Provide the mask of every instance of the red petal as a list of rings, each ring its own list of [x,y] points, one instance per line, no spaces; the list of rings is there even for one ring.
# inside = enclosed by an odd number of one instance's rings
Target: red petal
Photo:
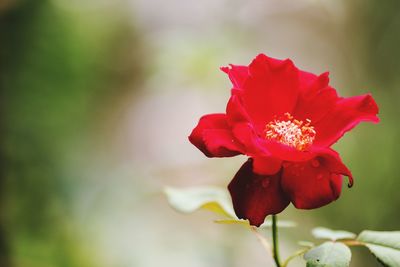
[[[239,95],[234,93],[233,93],[229,100],[226,108],[226,112],[228,119],[229,123],[232,125],[239,122],[250,122],[250,119],[248,115],[246,110],[244,108]]]
[[[265,144],[265,139],[259,137],[256,132],[253,125],[247,122],[237,123],[232,126],[232,131],[234,136],[242,145],[245,149],[246,155],[251,156],[256,155],[260,157],[266,156],[267,157],[271,156],[271,154],[265,147],[264,142]]]
[[[301,70],[299,70],[299,77],[300,89],[301,93],[308,90],[311,84],[313,84],[318,77],[315,74]]]
[[[320,146],[330,146],[343,136],[345,132],[349,131],[359,123],[363,121],[379,122],[379,118],[376,116],[378,112],[378,106],[370,94],[347,98],[340,98],[333,109],[322,119],[314,126],[317,133],[314,144]]]
[[[246,79],[248,78],[249,74],[248,67],[246,66],[242,66],[230,64],[229,67],[221,67],[221,70],[228,74],[229,77],[234,87],[234,88],[241,89]]]
[[[240,99],[237,95],[232,95],[227,106],[227,114],[228,120],[231,126],[234,137],[245,147],[246,155],[255,158],[265,157],[269,158],[273,155],[274,158],[286,161],[305,161],[315,156],[315,151],[319,151],[319,148],[315,146],[311,147],[312,151],[300,151],[294,148],[274,141],[266,140],[263,136],[259,134],[257,130],[251,122],[241,104]]]
[[[279,159],[274,157],[254,157],[253,160],[253,170],[256,174],[265,175],[272,175],[277,173],[281,168],[282,164],[282,160]]]
[[[300,85],[301,95],[307,98],[311,97],[316,94],[321,90],[329,86],[329,72],[322,73],[322,74],[318,76],[314,74],[308,72],[302,71],[300,71]]]
[[[276,157],[284,161],[295,161],[293,162],[304,161],[308,160],[313,157],[314,157],[316,151],[320,149],[316,147],[312,147],[310,148],[314,150],[301,151],[296,149],[296,148],[285,145],[275,141],[269,140],[264,140],[264,141],[263,145],[268,152],[275,157]]]
[[[242,153],[242,147],[236,140],[233,136],[227,121],[225,114],[210,114],[204,116],[200,118],[198,125],[194,128],[189,138],[190,142],[203,152],[207,157],[229,157],[237,155]]]
[[[281,172],[279,172],[274,175],[258,175],[253,172],[252,159],[249,159],[239,170],[231,182],[228,187],[231,195],[235,212],[238,217],[242,219],[248,219],[251,225],[260,226],[264,221],[267,215],[279,213],[285,209],[289,203],[289,201],[280,186],[280,178]]]
[[[263,147],[264,139],[259,136],[256,128],[255,128],[241,102],[241,98],[237,94],[233,93],[227,105],[227,109],[226,109],[228,121],[231,126],[233,134],[238,141],[246,148],[247,155],[252,155],[265,154],[270,155],[270,153],[266,152],[265,147]]]
[[[252,119],[259,132],[263,131],[266,124],[273,119],[274,116],[278,116],[288,112],[292,113],[296,103],[299,87],[299,71],[290,60],[283,61],[270,58],[260,53],[249,66],[250,76],[243,85],[244,90],[242,98],[244,107]]]
[[[306,162],[293,163],[285,163],[281,183],[282,187],[291,200],[295,207],[301,209],[312,209],[321,207],[335,200],[340,196],[342,185],[342,175],[346,175],[352,180],[350,171],[347,168],[341,161],[338,154],[331,150],[326,150],[325,152]]]
[[[309,75],[307,76],[309,80],[305,81],[301,84],[302,88],[301,94],[299,95],[297,104],[295,110],[293,114],[296,119],[304,121],[307,119],[311,120],[313,124],[317,123],[320,119],[324,117],[327,113],[333,109],[336,103],[338,98],[336,90],[328,86],[329,80],[328,73],[324,73],[319,76],[313,76]],[[311,82],[310,79],[314,79]]]

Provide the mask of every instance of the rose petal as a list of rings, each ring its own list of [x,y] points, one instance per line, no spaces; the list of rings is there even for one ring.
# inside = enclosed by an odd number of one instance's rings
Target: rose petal
[[[282,164],[282,160],[279,159],[275,157],[254,157],[253,160],[253,170],[256,174],[265,175],[272,175],[277,173],[281,168]]]
[[[247,112],[244,108],[239,95],[234,93],[233,93],[229,100],[226,108],[226,112],[229,124],[233,125],[237,123],[244,122],[251,122],[251,120]]]
[[[329,72],[322,73],[322,74],[318,76],[314,74],[300,70],[299,69],[300,83],[300,94],[306,98],[309,98],[315,95],[321,90],[329,86]]]
[[[299,70],[299,75],[300,93],[301,93],[308,90],[310,86],[311,85],[313,84],[318,77],[318,76],[312,73],[301,70]]]
[[[227,105],[226,111],[227,113],[228,122],[231,126],[233,134],[238,141],[242,144],[246,151],[248,156],[255,155],[265,155],[269,156],[271,154],[266,151],[263,143],[265,138],[260,138],[256,128],[255,128],[241,102],[241,98],[236,94],[232,94],[232,95]]]
[[[375,123],[379,122],[379,118],[377,116],[378,110],[378,106],[370,94],[347,98],[340,98],[337,102],[334,108],[315,125],[315,129],[317,133],[314,143],[315,145],[328,147],[334,143],[343,136],[345,132],[349,131],[362,121],[370,121]]]
[[[296,208],[303,209],[312,209],[321,207],[335,200],[340,196],[342,185],[342,175],[346,175],[352,180],[350,171],[347,168],[341,161],[339,155],[335,152],[331,150],[326,150],[325,152],[321,153],[311,160],[304,162],[289,162],[284,164],[281,182],[282,188],[289,197]]]
[[[313,125],[322,119],[327,113],[333,109],[338,99],[336,90],[328,86],[329,80],[328,73],[324,73],[319,76],[314,76],[314,80],[301,83],[302,89],[297,102],[293,115],[296,119],[304,121],[307,119],[311,120]]]
[[[243,146],[246,153],[245,154],[249,156],[256,155],[260,157],[270,157],[271,153],[267,150],[264,144],[265,143],[265,139],[259,137],[253,125],[247,122],[237,123],[233,125],[232,130],[233,135],[238,141]]]
[[[249,74],[248,67],[246,66],[242,66],[230,64],[228,67],[221,67],[221,70],[228,74],[234,88],[241,89],[246,79],[248,78]]]
[[[314,157],[316,151],[319,151],[319,148],[315,146],[310,148],[310,150],[301,151],[296,149],[296,148],[271,140],[264,140],[263,142],[263,146],[270,154],[271,155],[284,161],[292,161],[296,162],[309,160],[309,159]]]
[[[282,190],[280,184],[280,178],[281,172],[279,172],[274,175],[258,175],[253,172],[252,159],[249,159],[239,170],[231,182],[228,187],[231,195],[235,212],[238,217],[242,219],[248,219],[251,225],[260,226],[264,221],[266,216],[279,213],[287,207],[290,202]]]
[[[282,115],[286,112],[292,112],[296,103],[299,87],[299,71],[289,59],[283,61],[270,58],[260,53],[252,62],[249,67],[250,75],[243,85],[244,90],[242,96],[243,104],[259,132],[263,131],[266,124],[276,116]]]
[[[198,124],[193,130],[189,137],[189,141],[205,154],[208,157],[229,157],[237,155],[242,153],[243,149],[241,145],[236,140],[233,136],[227,121],[225,114],[210,114],[204,116],[200,119]]]

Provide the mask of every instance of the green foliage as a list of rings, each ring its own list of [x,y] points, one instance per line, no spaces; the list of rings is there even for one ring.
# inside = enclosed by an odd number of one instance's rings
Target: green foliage
[[[303,246],[301,247],[311,248],[315,246],[316,245],[312,242],[308,241],[298,241],[298,243],[297,241],[298,245]]]
[[[343,243],[337,242],[334,243],[328,242],[313,248],[306,253],[304,257],[307,261],[308,266],[347,266],[349,265],[324,265],[324,260],[327,256],[327,252],[330,248],[325,244],[330,243],[332,248],[332,255],[328,257],[329,259],[333,258],[342,259],[348,259],[348,263],[350,262],[350,258],[348,254],[350,251],[346,246],[347,250],[343,249],[344,243],[349,245],[366,246],[383,265],[391,267],[400,267],[400,231],[364,231],[359,234],[357,238],[353,233],[345,231],[335,231],[325,228],[319,227],[312,230],[312,232],[315,238],[330,239],[333,241],[344,239]],[[332,244],[337,244],[334,248]],[[344,262],[340,262],[340,264],[344,264]]]
[[[312,243],[307,241],[302,241],[298,244],[306,248],[297,251],[286,259],[282,266],[286,267],[293,258],[303,255],[308,267],[346,267],[350,265],[351,257],[351,249],[347,246],[366,246],[378,259],[382,263],[386,266],[395,267],[400,267],[400,231],[388,232],[364,231],[357,237],[355,233],[341,230],[333,230],[322,227],[317,227],[312,230],[312,235],[318,239],[328,239],[331,240],[316,246]],[[224,218],[218,219],[214,222],[221,224],[235,224],[242,225],[249,228],[249,221],[238,219],[235,214],[227,190],[216,187],[196,187],[181,189],[168,187],[163,190],[170,205],[176,210],[183,213],[191,213],[203,209],[211,211]],[[278,221],[278,227],[292,227],[297,225],[289,221]],[[271,227],[271,221],[267,219],[259,228]],[[265,245],[267,241],[262,238],[258,232],[256,236],[264,242],[264,247],[270,248],[269,244]]]
[[[332,230],[327,228],[321,227],[317,227],[312,230],[312,234],[315,238],[320,239],[328,239],[333,241],[343,239],[354,239],[356,236],[356,234],[347,231],[339,230]]]
[[[351,258],[351,252],[349,248],[345,245],[341,243],[337,242],[325,242],[323,244],[313,248],[307,252],[304,256],[304,258],[307,262],[307,267],[345,267],[349,266]]]
[[[307,266],[348,266],[351,256],[350,250],[343,243],[345,243],[349,245],[366,246],[383,265],[391,267],[400,267],[400,231],[362,231],[356,239],[355,234],[345,231],[335,231],[325,228],[319,227],[312,230],[314,237],[323,239],[327,238],[333,241],[338,240],[345,239],[342,243],[338,242],[327,242],[319,246],[310,249],[304,256],[307,262]],[[343,265],[345,262],[334,263],[340,265],[333,265],[328,260],[334,259],[348,259],[347,265]]]
[[[376,257],[382,263],[386,266],[395,267],[400,267],[400,231],[388,232],[390,231],[383,232],[373,231],[369,231],[365,230],[358,236],[357,240],[363,242]]]
[[[194,188],[178,189],[170,187],[166,187],[164,191],[169,201],[170,205],[178,211],[185,213],[191,213],[195,211],[200,209],[204,209],[212,211],[225,217],[232,218],[236,218],[235,214],[229,200],[229,196],[227,192],[221,188],[213,187],[198,187]]]
[[[194,187],[181,189],[170,187],[165,187],[164,192],[170,205],[176,210],[183,213],[191,213],[201,209],[211,211],[225,218],[215,220],[216,223],[221,224],[236,224],[248,227],[250,226],[248,220],[242,220],[237,217],[233,209],[229,195],[226,189],[210,186],[204,187]],[[277,224],[278,227],[285,228],[295,227],[297,224],[291,221],[280,220]],[[259,228],[268,228],[272,226],[271,220],[267,219]]]
[[[1,207],[0,226],[0,239],[4,238],[9,248],[4,248],[0,243],[0,254],[0,266],[10,266],[1,261],[6,256],[16,260],[15,266],[63,266],[100,266],[96,258],[89,255],[80,233],[86,231],[75,224],[73,211],[76,191],[82,181],[81,165],[87,164],[93,140],[93,129],[97,118],[106,107],[104,99],[109,99],[108,91],[115,90],[117,86],[109,86],[113,82],[112,72],[103,66],[114,67],[113,63],[120,50],[114,44],[121,40],[115,30],[121,26],[98,13],[72,12],[55,5],[55,1],[25,0],[18,3],[8,10],[1,10],[0,19],[0,110],[0,126],[1,130],[0,147],[1,168],[0,173],[0,203]],[[123,31],[124,39],[130,33]]]

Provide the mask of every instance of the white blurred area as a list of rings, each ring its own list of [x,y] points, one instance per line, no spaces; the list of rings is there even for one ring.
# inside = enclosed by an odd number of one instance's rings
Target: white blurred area
[[[149,70],[148,77],[142,87],[115,105],[107,142],[93,152],[92,166],[87,166],[89,177],[76,200],[76,210],[77,220],[89,242],[88,247],[99,259],[103,266],[139,267],[218,267],[273,266],[272,262],[252,233],[239,226],[213,224],[214,215],[206,212],[199,212],[189,216],[179,214],[170,208],[161,192],[164,186],[220,185],[225,187],[246,158],[242,157],[223,159],[209,159],[188,142],[187,137],[202,114],[224,112],[231,84],[219,67],[230,63],[247,65],[259,52],[278,58],[290,58],[301,68],[317,73],[332,71],[331,79],[334,86],[341,87],[347,75],[357,75],[341,42],[347,16],[344,1],[290,0],[257,0],[253,1],[207,0],[200,1],[186,0],[134,0],[122,2],[132,14],[133,23],[147,47]],[[299,248],[284,230],[281,239],[282,259]],[[290,266],[305,266],[301,260],[294,261]],[[268,239],[270,232],[263,232]],[[294,231],[306,231],[301,227]]]

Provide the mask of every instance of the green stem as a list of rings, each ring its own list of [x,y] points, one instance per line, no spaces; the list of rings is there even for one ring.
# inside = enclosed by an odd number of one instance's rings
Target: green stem
[[[299,256],[302,255],[310,249],[308,248],[304,249],[303,249],[296,252],[292,255],[290,256],[283,262],[282,267],[287,267],[290,261]]]
[[[277,217],[276,215],[272,215],[272,230],[273,248],[273,256],[275,263],[277,267],[281,267],[279,256],[278,239],[277,219]]]

